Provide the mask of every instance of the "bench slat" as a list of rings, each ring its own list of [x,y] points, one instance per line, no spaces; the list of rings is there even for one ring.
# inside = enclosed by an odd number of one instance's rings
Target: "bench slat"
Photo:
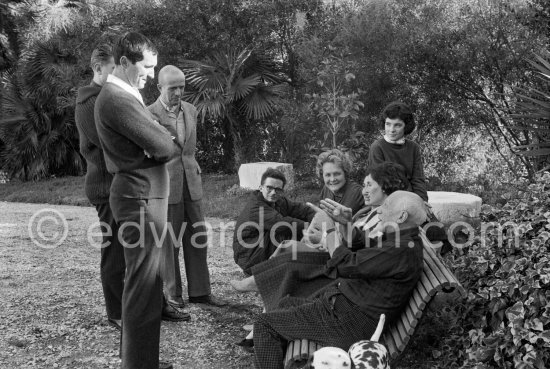
[[[293,357],[293,350],[295,342],[296,341],[291,341],[293,342],[288,342],[287,349],[285,357],[285,361],[286,365],[285,364],[285,369],[289,367],[292,359]]]
[[[453,281],[448,279],[443,272],[442,269],[445,266],[442,264],[437,262],[433,255],[426,251],[425,250],[426,255],[424,260],[426,261],[430,270],[435,276],[439,282],[442,287],[449,287]]]
[[[421,296],[417,285],[417,288],[413,291],[412,298],[414,301],[414,303],[418,309],[416,310],[413,309],[416,318],[420,318],[422,311],[426,305]],[[418,310],[420,313],[420,315],[418,315]]]
[[[409,303],[405,309],[405,313],[410,323],[411,328],[415,328],[418,322],[418,321],[413,313],[413,308],[411,302],[414,303],[414,301],[412,298]]]
[[[402,319],[400,319],[399,321],[398,319],[396,326],[398,333],[400,336],[402,344],[402,348],[401,351],[404,350],[404,349],[408,342],[410,338],[410,337],[407,333],[407,328],[406,330],[405,325]]]
[[[437,288],[438,286],[434,286],[432,283],[432,279],[430,279],[430,273],[429,268],[425,267],[423,272],[420,277],[420,283],[424,289],[420,289],[421,294],[423,301],[427,303],[436,292],[438,292]]]
[[[299,359],[301,356],[301,340],[297,340],[294,345],[293,350],[293,358],[295,358]]]
[[[442,284],[438,279],[436,275],[432,270],[429,263],[427,261],[427,266],[424,271],[426,276],[430,282],[431,286],[431,288],[429,291],[430,298],[438,292],[443,288]]]
[[[306,354],[307,352],[308,354],[310,346],[309,344],[309,340],[306,339],[302,339],[301,344],[301,356],[306,359],[310,356]],[[305,354],[305,358],[304,356]]]
[[[466,296],[466,293],[464,289],[458,280],[449,270],[439,257],[436,256],[434,250],[429,247],[425,247],[431,255],[435,263],[437,263],[443,273],[446,277],[448,281],[450,281],[451,286],[457,289],[460,294],[464,297]]]
[[[383,344],[387,347],[388,351],[389,354],[392,359],[396,357],[398,357],[397,356],[399,352],[397,348],[397,346],[393,339],[392,335],[391,335],[389,330],[387,330],[383,333],[382,338],[382,340]]]
[[[404,345],[400,335],[399,334],[398,330],[396,328],[395,324],[392,324],[391,328],[389,333],[390,333],[395,343],[398,350],[401,351],[404,349]]]

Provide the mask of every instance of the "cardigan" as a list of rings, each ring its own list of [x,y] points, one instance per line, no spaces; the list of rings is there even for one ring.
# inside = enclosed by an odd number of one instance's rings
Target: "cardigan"
[[[94,114],[100,141],[103,148],[107,170],[114,175],[111,187],[111,195],[119,197],[145,199],[168,198],[169,180],[165,163],[181,152],[181,148],[174,142],[169,131],[155,121],[149,112],[138,99],[113,83],[107,82],[103,87],[96,100]]]
[[[406,139],[404,145],[393,144],[386,142],[383,138],[374,142],[369,149],[368,166],[369,168],[374,165],[379,164],[385,161],[393,162],[404,166],[406,176],[410,183],[413,192],[419,195],[424,201],[428,201],[427,190],[422,161],[420,146],[413,141]]]
[[[97,97],[101,90],[101,86],[92,81],[90,85],[82,87],[78,90],[75,109],[75,120],[79,136],[79,149],[86,162],[85,191],[87,197],[93,205],[105,203],[109,201],[110,186],[112,181],[112,175],[107,171],[103,151],[101,147],[94,119],[94,108]]]

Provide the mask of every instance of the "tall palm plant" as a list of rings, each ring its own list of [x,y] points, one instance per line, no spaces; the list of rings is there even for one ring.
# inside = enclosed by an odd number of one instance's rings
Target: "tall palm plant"
[[[196,106],[202,119],[207,118],[220,121],[225,138],[223,148],[226,169],[233,169],[240,164],[242,157],[242,144],[241,135],[244,126],[243,122],[249,119],[260,120],[272,115],[280,106],[286,85],[284,77],[276,71],[275,63],[250,49],[239,51],[231,48],[227,51],[217,51],[203,61],[182,60],[182,68],[186,74],[189,88],[184,97],[188,101]]]
[[[532,88],[520,87],[515,89],[517,99],[516,108],[516,112],[511,116],[519,125],[513,128],[515,129],[528,131],[532,137],[532,142],[525,145],[516,146],[520,154],[526,156],[533,158],[535,168],[539,170],[546,170],[550,169],[550,58],[548,53],[546,58],[539,55],[535,55],[534,59],[528,62],[534,67],[540,83],[540,88]]]
[[[37,179],[53,174],[75,174],[80,172],[82,168],[81,158],[78,152],[78,141],[73,117],[74,113],[75,88],[80,82],[77,72],[75,49],[68,46],[71,37],[66,37],[64,42],[60,41],[57,34],[68,35],[70,30],[82,26],[82,20],[99,9],[84,0],[9,0],[0,4],[0,79],[5,83],[0,92],[0,109],[2,113],[0,120],[0,168],[9,172],[10,176],[18,177],[26,180]]]
[[[29,180],[39,179],[51,174],[76,174],[81,172],[83,166],[78,150],[78,137],[74,122],[75,87],[78,83],[79,76],[74,67],[75,60],[72,54],[63,49],[60,41],[38,42],[32,51],[26,52],[21,61],[22,67],[15,72],[9,72],[4,79],[6,86],[2,109],[6,113],[4,118],[0,120],[0,135],[4,144],[1,160],[3,168],[13,177]]]

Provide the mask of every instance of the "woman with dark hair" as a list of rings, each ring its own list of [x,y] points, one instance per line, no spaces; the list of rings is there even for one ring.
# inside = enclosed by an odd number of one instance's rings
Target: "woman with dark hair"
[[[385,133],[383,137],[372,144],[369,150],[368,167],[387,161],[397,163],[403,166],[406,176],[411,187],[411,191],[419,195],[424,201],[428,201],[427,191],[422,161],[420,145],[404,137],[413,132],[416,126],[411,108],[407,104],[397,101],[389,103],[383,110],[380,119]]]
[[[352,163],[344,153],[336,148],[322,153],[317,157],[316,171],[319,177],[323,180],[324,184],[320,195],[320,199],[324,199],[328,198],[352,209],[353,214],[360,210],[364,205],[363,197],[361,193],[361,186],[354,182],[350,178],[350,174],[352,167]]]
[[[354,250],[365,247],[368,243],[368,239],[374,237],[369,237],[370,232],[374,230],[379,221],[377,209],[391,193],[400,190],[406,190],[408,186],[408,181],[406,177],[402,166],[392,162],[384,162],[370,167],[364,180],[363,193],[364,201],[367,206],[354,215],[349,209],[332,202],[332,206],[338,209],[340,217],[335,220],[340,224],[343,241],[347,243],[350,248]],[[330,203],[330,199],[326,199],[320,204]]]

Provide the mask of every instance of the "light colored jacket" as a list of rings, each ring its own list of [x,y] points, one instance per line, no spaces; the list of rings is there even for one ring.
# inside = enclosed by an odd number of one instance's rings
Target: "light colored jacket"
[[[163,126],[169,130],[176,139],[177,143],[182,147],[182,154],[167,163],[167,168],[169,173],[170,181],[169,203],[174,204],[182,201],[184,173],[192,201],[201,200],[203,195],[201,174],[201,170],[199,165],[195,158],[196,144],[197,109],[191,104],[181,100],[181,111],[184,115],[184,135],[181,134],[174,119],[170,117],[161,102],[159,97],[155,102],[148,107],[149,110],[158,122]]]

